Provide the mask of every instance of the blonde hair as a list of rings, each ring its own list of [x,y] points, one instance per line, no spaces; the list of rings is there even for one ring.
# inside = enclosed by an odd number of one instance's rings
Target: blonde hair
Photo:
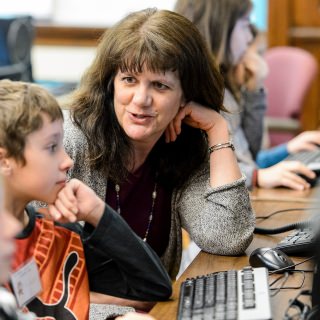
[[[55,98],[41,86],[31,83],[6,80],[0,80],[0,147],[6,149],[7,155],[25,164],[24,151],[26,137],[31,133],[41,128],[43,124],[42,112],[48,115],[51,121],[63,118],[62,112]]]

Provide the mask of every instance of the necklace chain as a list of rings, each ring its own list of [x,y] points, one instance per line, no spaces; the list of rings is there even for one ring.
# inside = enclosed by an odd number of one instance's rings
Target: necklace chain
[[[150,230],[151,224],[153,220],[154,212],[155,201],[157,197],[157,182],[155,182],[154,189],[152,193],[152,203],[150,213],[149,215],[147,228],[144,236],[143,241],[146,242]],[[120,198],[120,186],[119,184],[115,184],[116,197],[117,209],[116,211],[121,215]]]

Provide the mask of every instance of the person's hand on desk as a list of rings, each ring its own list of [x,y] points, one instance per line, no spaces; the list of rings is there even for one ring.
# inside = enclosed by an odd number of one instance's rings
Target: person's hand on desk
[[[296,190],[304,190],[310,188],[310,184],[304,179],[299,175],[302,175],[308,178],[313,179],[315,178],[315,173],[300,162],[296,161],[283,161],[268,168],[263,169],[259,169],[257,173],[258,183],[259,187],[268,188],[272,188],[282,186],[290,188]]]
[[[140,314],[132,312],[130,312],[123,316],[117,317],[116,320],[154,320],[156,319],[151,316],[146,314]]]
[[[320,145],[320,130],[315,130],[313,131],[306,131],[301,133],[289,141],[287,145],[287,149],[290,154],[296,153],[302,151],[310,151],[318,149]]]

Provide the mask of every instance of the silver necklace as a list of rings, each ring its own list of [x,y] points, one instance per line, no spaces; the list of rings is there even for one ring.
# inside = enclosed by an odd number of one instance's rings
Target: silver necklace
[[[154,189],[152,193],[152,203],[150,213],[149,215],[147,228],[143,240],[145,243],[147,240],[147,239],[151,225],[153,219],[155,202],[157,195],[157,182],[155,182]],[[119,184],[115,184],[116,197],[117,209],[116,211],[121,215],[120,198],[120,186]]]

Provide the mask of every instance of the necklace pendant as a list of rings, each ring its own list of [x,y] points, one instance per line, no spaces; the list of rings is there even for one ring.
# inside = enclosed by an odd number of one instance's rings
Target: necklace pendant
[[[143,241],[146,243],[150,228],[153,218],[154,211],[155,201],[157,197],[157,183],[155,183],[154,188],[154,189],[151,195],[152,197],[152,201],[151,210],[149,215],[147,229],[144,236]],[[116,204],[117,208],[116,210],[119,215],[121,215],[120,200],[120,186],[119,184],[115,184],[116,200]]]
[[[119,215],[121,215],[120,202],[120,196],[119,194],[120,190],[120,186],[121,185],[117,184],[115,186],[116,195],[117,209],[118,210],[116,210]]]

